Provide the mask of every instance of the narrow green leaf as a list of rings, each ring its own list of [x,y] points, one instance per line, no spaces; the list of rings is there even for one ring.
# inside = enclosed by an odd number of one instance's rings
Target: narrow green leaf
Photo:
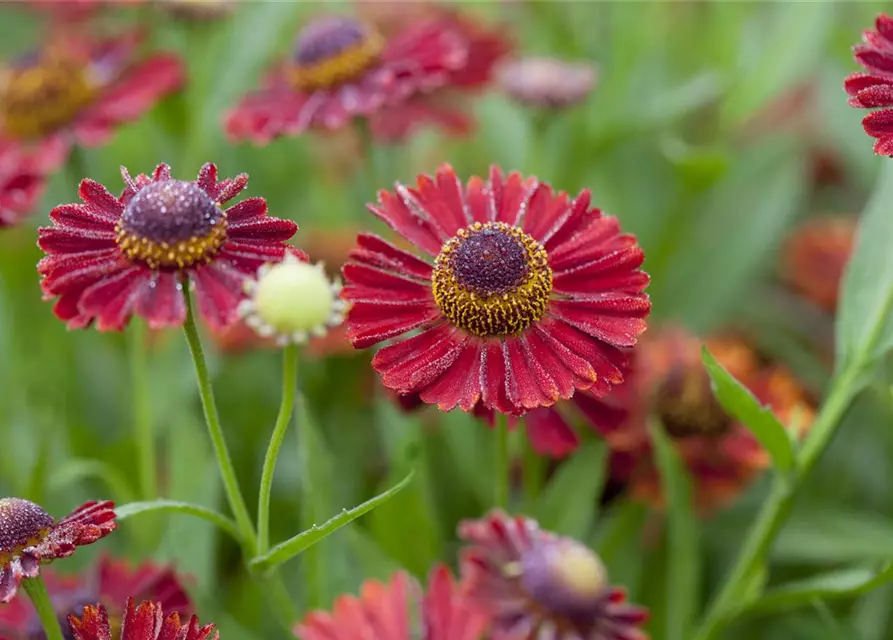
[[[876,513],[867,511],[814,505],[811,509],[796,512],[781,532],[773,547],[773,556],[776,560],[791,563],[805,563],[826,564],[880,562],[893,556],[893,521]]]
[[[762,614],[786,610],[809,605],[816,599],[847,598],[861,595],[893,580],[893,561],[887,561],[882,566],[849,568],[820,574],[801,580],[795,581],[770,588],[758,599],[746,607],[740,614],[747,615]]]
[[[586,442],[569,460],[562,465],[534,504],[528,505],[526,510],[546,529],[575,538],[584,538],[595,521],[599,504],[599,499],[606,476],[606,466],[607,448],[602,440]]]
[[[836,347],[839,372],[851,366],[863,368],[880,358],[893,344],[893,250],[893,218],[890,214],[890,204],[893,200],[893,162],[885,161],[875,190],[862,215],[854,253],[844,276],[836,328]]]
[[[702,360],[711,380],[715,396],[725,410],[736,419],[748,427],[772,458],[776,467],[783,472],[789,471],[793,468],[795,457],[794,451],[787,431],[770,409],[762,406],[749,390],[738,381],[703,347],[702,352]]]
[[[359,505],[349,510],[345,510],[322,525],[315,526],[274,547],[265,555],[252,560],[250,564],[252,568],[262,570],[269,570],[291,559],[306,549],[392,498],[409,485],[415,473],[411,472],[400,482],[386,491]]]
[[[678,456],[671,441],[661,425],[653,424],[650,428],[656,451],[662,484],[666,497],[669,522],[668,534],[668,550],[666,620],[666,639],[671,640],[685,640],[689,638],[694,618],[698,608],[700,576],[699,536],[693,508],[691,481]]]
[[[55,491],[87,479],[94,479],[102,481],[109,490],[116,501],[124,503],[133,501],[136,496],[135,492],[130,486],[127,480],[119,471],[109,464],[99,460],[81,459],[73,459],[67,461],[57,468],[49,477],[47,484],[50,490]]]
[[[238,531],[234,521],[220,513],[204,506],[170,500],[160,499],[151,501],[134,502],[119,506],[115,510],[118,520],[124,520],[140,514],[162,511],[168,511],[188,514],[208,521],[214,524],[238,541],[239,537]]]

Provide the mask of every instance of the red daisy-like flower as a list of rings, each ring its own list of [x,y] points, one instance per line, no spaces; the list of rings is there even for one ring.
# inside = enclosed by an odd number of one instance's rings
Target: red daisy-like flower
[[[48,568],[41,572],[55,609],[64,627],[69,614],[80,613],[85,606],[100,602],[108,606],[113,619],[123,619],[121,605],[132,593],[136,599],[157,602],[165,609],[188,616],[193,610],[192,604],[178,577],[171,568],[145,563],[133,568],[126,561],[116,560],[103,556],[86,575],[70,576],[60,576]],[[0,640],[31,640],[42,637],[42,625],[32,605],[24,597],[16,597],[7,605],[0,608]]]
[[[633,497],[662,509],[666,503],[648,426],[650,416],[656,415],[674,442],[677,451],[693,480],[696,504],[705,513],[727,503],[769,466],[770,458],[749,429],[729,417],[714,398],[708,375],[701,362],[701,348],[704,343],[717,360],[763,404],[769,406],[784,424],[797,428],[799,436],[812,425],[813,409],[802,389],[781,365],[763,365],[749,346],[736,338],[722,337],[708,339],[705,343],[679,328],[668,328],[643,341],[635,351],[628,373],[628,382],[604,398],[596,398],[584,392],[576,395],[571,402],[585,418],[587,425],[602,434],[611,448],[611,472],[613,478],[627,485]],[[573,434],[563,415],[553,410],[552,417],[554,428]]]
[[[449,134],[462,135],[469,133],[475,126],[474,118],[465,104],[467,95],[479,92],[493,82],[496,65],[512,51],[512,45],[504,35],[504,29],[490,28],[450,7],[432,3],[429,12],[461,37],[467,50],[466,63],[451,72],[445,85],[430,94],[416,96],[375,114],[370,122],[373,135],[378,139],[388,142],[399,142],[409,137],[416,129],[430,125],[441,128]]]
[[[38,505],[20,498],[2,498],[0,502],[0,602],[7,603],[15,596],[22,579],[37,577],[40,564],[72,555],[77,547],[93,543],[115,530],[117,526],[113,503],[107,501],[86,503],[58,522]]]
[[[627,603],[624,590],[610,585],[605,567],[595,553],[577,541],[542,530],[535,520],[494,511],[483,519],[462,521],[459,526],[459,535],[468,545],[460,555],[461,574],[467,585],[468,598],[483,607],[491,618],[491,637],[495,640],[522,638],[549,638],[555,640],[646,640],[648,636],[640,628],[648,619],[647,609]]]
[[[313,19],[299,33],[292,58],[270,74],[263,89],[247,96],[226,118],[225,129],[231,138],[265,144],[282,135],[298,135],[310,128],[339,129],[356,117],[369,117],[380,110],[445,84],[451,72],[465,65],[467,51],[462,39],[442,21],[428,21],[386,40],[369,25],[353,18],[342,16],[324,16]]]
[[[37,148],[44,169],[51,170],[63,164],[71,147],[75,143],[90,147],[104,143],[119,125],[136,119],[166,95],[183,85],[184,73],[180,61],[172,54],[160,53],[139,61],[136,56],[140,38],[133,33],[113,39],[93,40],[69,35],[55,39],[42,50],[11,62],[0,74],[0,138],[18,144]]]
[[[854,47],[856,62],[866,69],[866,73],[854,73],[845,80],[845,89],[850,96],[849,105],[860,108],[883,108],[869,114],[863,118],[862,125],[867,134],[877,139],[874,149],[877,154],[893,156],[893,107],[893,77],[893,18],[882,14],[877,17],[874,30],[864,30],[862,37],[863,43]]]
[[[43,193],[46,180],[35,155],[22,149],[17,145],[0,140],[0,228],[15,225],[32,212]]]
[[[220,330],[235,319],[237,306],[243,298],[243,280],[255,277],[257,269],[265,263],[281,261],[289,250],[304,256],[284,243],[298,230],[295,222],[268,217],[265,199],[258,197],[248,198],[224,210],[223,206],[247,187],[248,174],[218,181],[216,165],[204,164],[195,181],[173,180],[168,164],[159,164],[151,177],[141,174],[134,178],[122,167],[125,188],[118,198],[97,182],[85,178],[78,191],[83,204],[59,205],[49,215],[55,226],[39,229],[39,245],[48,255],[38,264],[45,299],[58,298],[53,311],[72,328],[88,327],[95,319],[98,330],[122,330],[133,314],[144,317],[152,329],[183,325],[187,312],[182,286],[189,283],[194,286],[201,314],[214,330]]]
[[[200,625],[196,616],[192,615],[186,623],[182,623],[178,612],[173,612],[165,618],[161,603],[145,601],[135,607],[132,599],[128,598],[126,603],[123,622],[119,636],[120,640],[218,640],[219,636],[214,624]],[[86,606],[80,619],[74,615],[68,615],[69,629],[73,640],[112,640],[112,632],[107,609],[101,604],[97,606]]]
[[[650,300],[644,292],[649,277],[639,268],[645,258],[634,237],[621,233],[617,219],[590,207],[590,191],[584,190],[574,199],[537,180],[492,167],[488,181],[474,176],[464,186],[450,166],[443,166],[434,178],[422,174],[415,189],[398,184],[395,192],[382,191],[370,211],[434,260],[434,265],[373,235],[362,235],[343,272],[346,283],[342,296],[353,304],[347,319],[348,336],[358,349],[413,332],[412,336],[379,350],[372,361],[385,386],[402,394],[418,392],[423,400],[446,411],[458,407],[470,412],[478,404],[503,413],[518,414],[571,397],[577,389],[590,389],[599,396],[621,382],[627,357],[622,348],[634,347],[650,310]]]
[[[310,613],[304,620],[295,626],[295,634],[302,640],[355,640],[361,638],[380,640],[408,640],[417,636],[423,640],[479,640],[486,628],[487,618],[471,599],[466,598],[460,585],[456,584],[445,566],[439,565],[431,573],[427,590],[423,595],[418,584],[403,572],[396,573],[387,584],[371,580],[364,583],[359,597],[341,596],[335,601],[332,613],[318,611]],[[419,603],[422,633],[414,634],[414,616],[410,609],[410,603]]]

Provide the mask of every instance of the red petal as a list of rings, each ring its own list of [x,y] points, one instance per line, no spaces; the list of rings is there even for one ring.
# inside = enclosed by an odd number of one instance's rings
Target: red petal
[[[254,276],[259,267],[266,263],[273,263],[281,261],[284,257],[287,251],[286,247],[278,243],[274,244],[262,242],[256,243],[228,241],[216,258],[221,261],[228,260],[238,271]]]
[[[573,238],[587,222],[598,218],[602,213],[597,209],[590,209],[591,195],[588,190],[584,190],[567,206],[560,208],[552,207],[545,217],[549,225],[539,239],[551,254],[555,249],[559,249],[563,243]]]
[[[579,219],[576,233],[559,244],[556,244],[550,252],[550,265],[557,270],[574,267],[616,251],[632,249],[636,247],[636,240],[634,236],[621,234],[619,222],[613,216],[604,216],[593,213],[588,215],[584,214]]]
[[[268,217],[247,220],[228,225],[227,232],[230,238],[235,241],[244,240],[249,241],[284,242],[291,238],[298,230],[298,226],[294,221]]]
[[[574,395],[573,402],[587,419],[587,424],[603,435],[607,435],[624,428],[631,415],[630,411],[623,403],[611,404],[610,399],[616,399],[616,394],[612,394],[604,399],[595,398],[587,392],[582,392]],[[624,383],[624,388],[629,383]]]
[[[433,255],[439,253],[446,238],[441,230],[433,224],[429,214],[420,208],[410,208],[403,199],[392,193],[385,191],[380,191],[378,196],[379,206],[369,205],[369,209],[382,221],[415,245]]]
[[[233,223],[256,219],[265,216],[268,208],[266,200],[262,197],[250,197],[230,207],[226,211],[228,223]],[[200,184],[204,190],[214,189],[215,182],[207,182],[207,177],[204,186]],[[216,179],[216,167],[214,167],[214,176],[211,180]]]
[[[856,45],[854,59],[861,65],[873,73],[893,73],[893,55],[888,54],[866,45]]]
[[[408,252],[398,248],[379,237],[371,234],[360,234],[357,239],[359,248],[351,253],[350,258],[370,265],[400,272],[426,282],[431,282],[432,266]]]
[[[462,353],[468,340],[457,331],[453,331],[445,335],[434,330],[429,330],[419,334],[426,338],[413,344],[414,348],[403,359],[395,360],[395,352],[406,354],[408,350],[399,343],[383,349],[373,358],[373,366],[382,376],[382,381],[385,386],[401,393],[408,393],[422,390],[452,367]]]
[[[134,608],[132,599],[128,598],[124,619],[121,631],[121,640],[152,640],[157,639],[163,627],[163,613],[160,607],[151,602],[141,602],[138,607]]]
[[[481,385],[479,373],[482,344],[476,340],[468,340],[465,345],[460,356],[450,368],[442,375],[421,392],[421,399],[427,403],[436,403],[441,411],[450,411],[458,406],[465,412],[471,411],[481,398]]]
[[[474,176],[468,180],[465,196],[465,201],[472,219],[477,222],[486,223],[491,221],[490,208],[490,200],[488,192],[488,187],[480,177]]]
[[[96,606],[89,605],[84,607],[81,619],[72,614],[68,614],[68,623],[71,634],[74,640],[111,640],[111,631],[107,612],[104,606],[100,604]]]
[[[468,226],[465,209],[461,205],[456,207],[456,202],[443,197],[439,183],[441,177],[439,173],[436,181],[426,175],[419,175],[418,180],[418,190],[412,190],[412,194],[416,199],[430,214],[433,218],[437,220],[446,237],[454,236],[458,230]]]
[[[496,175],[498,175],[499,188],[494,190],[496,220],[515,226],[521,225],[528,211],[530,201],[537,189],[538,183],[536,179],[525,180],[518,172],[512,172],[503,185],[501,173],[496,167],[492,167],[490,179],[492,184]]]
[[[112,248],[117,246],[115,242],[115,235],[113,231],[105,232],[96,232],[76,231],[60,228],[39,228],[38,233],[38,244],[47,254],[67,254],[81,252],[87,252]]]
[[[246,96],[236,108],[227,113],[224,124],[226,132],[232,141],[249,140],[257,144],[263,145],[282,135],[297,135],[304,132],[310,125],[317,110],[326,99],[326,93],[305,94],[296,92],[288,87],[280,86],[259,91]]]
[[[543,323],[535,326],[536,339],[541,340],[541,345],[543,349],[547,348],[552,351],[555,357],[573,376],[576,388],[581,389],[587,388],[597,381],[598,377],[593,363],[581,357],[558,339],[551,332],[552,323],[548,325]],[[534,341],[533,332],[528,332],[528,341],[533,346],[537,346]]]
[[[879,155],[889,156],[893,156],[893,135],[887,135],[876,141],[874,148],[875,153]]]
[[[194,270],[191,274],[192,280],[195,284],[195,292],[201,314],[213,330],[220,331],[230,324],[235,319],[237,306],[244,297],[242,287],[245,279],[244,275],[218,262]]]
[[[586,387],[591,385],[591,379],[578,377],[567,367],[565,363],[544,340],[543,335],[537,331],[527,331],[522,337],[529,359],[536,362],[551,383],[554,389],[554,396],[565,399],[570,398],[578,387]]]
[[[220,204],[224,204],[234,198],[246,188],[248,181],[248,174],[243,173],[231,178],[225,179],[219,182],[214,189],[209,190],[209,195]]]
[[[509,401],[515,405],[528,410],[553,404],[556,396],[543,392],[542,387],[548,388],[552,385],[551,391],[555,391],[554,386],[544,373],[540,367],[536,373],[531,370],[534,363],[530,362],[528,358],[529,354],[523,347],[521,339],[511,337],[504,340],[502,349],[506,362],[507,374],[506,381]]]
[[[202,165],[196,179],[196,185],[207,193],[215,201],[218,193],[218,170],[215,164],[209,162]],[[230,210],[227,210],[228,216]]]
[[[184,324],[186,317],[186,310],[184,294],[177,274],[165,272],[158,272],[141,288],[133,308],[134,313],[146,319],[150,329],[160,329],[168,327],[178,327]]]
[[[870,136],[878,138],[893,134],[893,109],[884,109],[870,113],[863,118],[862,122],[865,132]]]
[[[398,274],[385,271],[362,264],[348,263],[341,269],[347,285],[341,296],[348,300],[366,300],[375,301],[432,299],[430,285],[421,283]]]
[[[501,343],[496,340],[486,341],[481,359],[480,377],[482,390],[482,400],[485,406],[489,408],[504,414],[517,414],[521,412],[509,399],[507,389],[508,374]]]
[[[867,88],[882,85],[888,85],[893,84],[893,78],[888,78],[860,72],[851,74],[845,81],[844,88],[850,96],[854,96],[861,91]]]
[[[355,348],[362,349],[437,321],[441,316],[440,310],[433,304],[423,305],[417,304],[393,304],[369,302],[354,302],[348,314],[346,335]]]
[[[82,290],[98,280],[127,267],[126,263],[119,262],[120,254],[117,248],[90,254],[75,254],[71,256],[66,256],[52,265],[42,260],[39,266],[39,272],[46,274],[40,285],[44,293],[50,295],[57,295],[72,290]]]
[[[651,304],[646,295],[634,296],[605,294],[587,299],[579,298],[568,300],[553,300],[551,304],[551,312],[569,324],[606,343],[618,347],[634,347],[638,337],[647,328],[644,319],[650,310]]]
[[[579,445],[579,438],[559,413],[554,408],[541,408],[525,414],[524,419],[528,438],[533,448],[537,453],[549,455],[556,458],[565,457],[577,449]]]
[[[113,233],[117,219],[111,219],[104,215],[97,215],[95,207],[79,204],[67,204],[58,206],[51,210],[49,217],[59,227],[90,232]]]
[[[85,289],[79,304],[79,310],[83,315],[95,317],[97,321],[97,328],[101,331],[121,331],[129,320],[138,291],[150,276],[150,271],[143,267],[133,266],[124,269],[111,276],[106,277]]]
[[[593,338],[562,321],[539,324],[552,337],[563,346],[572,351],[590,365],[597,375],[591,391],[596,395],[603,395],[609,391],[612,385],[617,385],[623,383],[623,371],[626,367],[627,359],[626,355],[618,349]]]
[[[850,105],[866,108],[885,107],[889,107],[893,106],[893,85],[888,84],[886,85],[878,85],[864,89],[856,94],[850,101]]]
[[[124,210],[124,204],[107,190],[102,184],[90,179],[83,179],[79,186],[79,196],[97,217],[101,217],[110,222],[117,222]]]

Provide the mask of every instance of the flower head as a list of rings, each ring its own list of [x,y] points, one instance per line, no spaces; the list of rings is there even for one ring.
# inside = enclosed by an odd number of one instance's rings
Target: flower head
[[[17,224],[33,211],[44,191],[46,175],[39,165],[38,158],[32,153],[14,144],[0,140],[0,229]]]
[[[219,634],[212,623],[201,627],[195,614],[184,625],[177,611],[165,617],[161,603],[145,601],[135,607],[132,599],[128,598],[126,604],[119,640],[218,640]],[[82,616],[68,615],[69,629],[73,640],[111,640],[112,634],[108,613],[104,605],[84,607]]]
[[[1,498],[0,503],[0,602],[9,602],[15,595],[23,578],[32,578],[38,576],[40,564],[72,555],[78,546],[88,545],[104,537],[117,528],[113,502],[88,502],[58,522],[35,503],[19,498]]]
[[[839,216],[819,218],[807,222],[797,228],[787,241],[783,253],[782,275],[791,287],[823,309],[834,314],[837,307],[839,290],[845,268],[854,249],[857,223],[856,218]]]
[[[514,638],[540,638],[596,640],[645,640],[648,636],[639,628],[648,618],[647,610],[627,603],[624,590],[610,586],[606,569],[594,552],[575,540],[543,531],[535,520],[494,511],[483,519],[462,521],[458,534],[468,545],[462,552],[460,563],[469,598],[483,607],[491,617],[491,632],[494,640]]]
[[[464,186],[449,166],[443,166],[435,178],[419,176],[417,189],[398,184],[395,192],[381,191],[372,212],[432,259],[433,264],[372,235],[359,235],[357,246],[343,272],[346,283],[342,296],[352,304],[347,320],[349,339],[360,349],[413,332],[412,336],[379,350],[372,361],[385,386],[401,394],[420,393],[421,399],[446,411],[458,407],[470,412],[480,401],[485,408],[515,415],[571,397],[577,389],[590,389],[600,396],[622,381],[627,356],[622,349],[634,346],[651,308],[645,291],[649,277],[639,269],[644,257],[633,236],[621,234],[618,221],[591,207],[588,190],[573,199],[542,182],[492,167],[488,181],[473,176]]]
[[[107,606],[113,620],[122,620],[124,611],[120,607],[131,594],[138,600],[144,599],[160,603],[165,609],[187,615],[192,611],[192,604],[178,577],[171,568],[145,563],[133,568],[127,562],[103,556],[85,575],[71,576],[59,576],[50,568],[44,569],[41,573],[60,621],[65,626],[68,614],[80,614],[84,607],[100,602]],[[42,640],[44,636],[41,623],[31,604],[24,597],[16,597],[8,604],[0,608],[0,637],[4,640]]]
[[[499,81],[506,93],[520,103],[543,108],[559,108],[571,106],[584,100],[594,88],[596,80],[596,68],[589,62],[567,62],[551,58],[529,57],[507,62],[499,67]]]
[[[356,117],[368,117],[387,107],[444,84],[450,72],[465,64],[467,52],[460,38],[443,23],[436,21],[420,24],[387,40],[367,23],[347,16],[319,16],[307,23],[298,35],[291,58],[270,75],[264,88],[248,96],[227,116],[225,127],[231,138],[238,140],[248,139],[262,145],[281,135],[298,135],[310,128],[339,129]]]
[[[340,325],[344,317],[345,303],[338,299],[340,283],[334,283],[329,280],[320,264],[310,265],[289,254],[280,264],[261,266],[256,279],[246,281],[244,287],[249,297],[240,304],[239,310],[246,323],[262,337],[275,337],[278,344],[306,343],[310,336],[324,336],[328,329]]]
[[[893,95],[893,18],[881,13],[876,19],[875,30],[864,30],[862,37],[863,42],[854,47],[855,59],[867,72],[851,74],[845,81],[845,88],[850,97],[849,105],[859,108],[882,108],[865,116],[862,122],[865,133],[877,139],[874,148],[876,154],[893,156]]]
[[[38,149],[42,168],[52,170],[63,164],[72,145],[96,146],[105,142],[120,124],[136,119],[162,98],[182,86],[184,76],[181,62],[172,54],[160,53],[140,61],[135,60],[139,38],[133,33],[113,39],[101,40],[72,37],[57,40],[40,51],[11,62],[0,74],[0,139]]]
[[[295,634],[302,640],[325,640],[333,638],[374,638],[378,640],[405,640],[409,638],[416,618],[410,610],[410,604],[419,604],[422,630],[417,636],[423,640],[479,640],[486,626],[487,619],[474,602],[466,597],[462,588],[454,582],[448,569],[442,565],[434,568],[430,576],[427,590],[423,595],[419,586],[403,572],[396,573],[387,584],[371,580],[364,583],[359,597],[345,595],[338,598],[331,613],[318,611],[311,613],[295,627]]]
[[[199,308],[206,321],[217,330],[235,319],[244,281],[254,275],[263,263],[281,261],[289,249],[285,243],[298,229],[294,222],[268,217],[264,198],[249,198],[227,208],[223,207],[247,186],[247,174],[218,181],[216,166],[210,163],[203,166],[195,181],[175,180],[167,164],[158,165],[151,177],[141,174],[134,178],[122,167],[125,189],[117,198],[99,183],[85,178],[78,191],[83,204],[59,205],[49,215],[55,226],[39,230],[39,245],[48,255],[38,264],[45,299],[58,298],[53,311],[72,328],[83,328],[94,322],[100,330],[122,330],[133,314],[146,318],[151,329],[183,325],[187,312],[182,287],[191,283],[195,289]]]

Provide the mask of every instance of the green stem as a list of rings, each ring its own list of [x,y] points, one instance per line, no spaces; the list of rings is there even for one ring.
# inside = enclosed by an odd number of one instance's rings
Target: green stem
[[[495,489],[494,502],[495,506],[504,509],[508,507],[509,497],[509,439],[508,418],[505,414],[497,413],[494,431],[496,440],[495,449],[495,474],[494,485]]]
[[[307,406],[306,398],[302,396],[298,399],[299,407],[295,417],[299,448],[298,455],[299,465],[302,470],[301,484],[302,496],[300,508],[302,527],[306,530],[312,530],[324,515],[317,506],[318,502],[313,493],[311,479],[318,476],[314,465],[322,464],[320,460],[315,460],[312,455],[314,451],[319,451],[319,443],[315,440],[317,436]],[[317,544],[301,548],[301,567],[307,595],[305,604],[308,610],[321,609],[326,594],[324,559]],[[289,545],[287,541],[276,546]],[[289,558],[296,554],[289,551]]]
[[[795,487],[791,478],[776,476],[771,492],[750,529],[733,567],[721,590],[709,607],[693,640],[713,640],[729,622],[741,604],[756,573],[764,564],[773,542],[793,508],[795,493]],[[812,470],[827,446],[858,388],[857,383],[861,367],[851,367],[836,380],[828,397],[801,449],[798,461],[797,478],[801,482]]]
[[[225,440],[201,343],[195,321],[192,297],[188,287],[188,282],[183,282],[187,313],[184,331],[194,363],[200,395],[207,426],[218,463],[228,501],[241,534],[248,559],[256,554],[257,539],[251,519],[239,486],[235,470]]]
[[[58,616],[53,606],[44,583],[41,577],[38,575],[33,578],[25,578],[22,582],[22,586],[32,602],[37,613],[46,636],[47,640],[64,640],[64,635],[59,620]]]
[[[258,555],[263,555],[268,551],[269,547],[270,504],[273,478],[276,464],[293,412],[297,383],[298,346],[290,343],[283,351],[282,397],[281,404],[264,461],[258,503]]]
[[[133,411],[134,426],[138,451],[138,471],[140,494],[144,500],[152,500],[158,497],[157,480],[157,458],[154,428],[151,412],[151,402],[149,388],[147,348],[147,333],[145,324],[135,318],[131,325],[131,333],[129,337]]]
[[[539,495],[543,480],[544,462],[543,458],[535,451],[529,441],[524,444],[523,467],[523,486],[525,503],[530,505]]]

